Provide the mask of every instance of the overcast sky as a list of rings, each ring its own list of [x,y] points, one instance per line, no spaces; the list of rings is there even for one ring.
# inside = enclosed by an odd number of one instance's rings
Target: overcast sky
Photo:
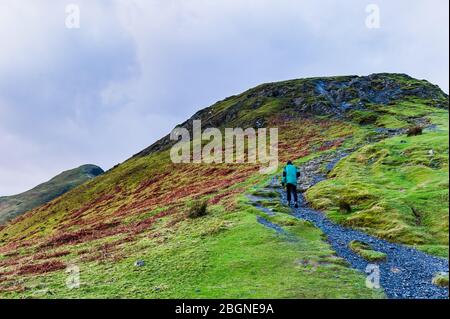
[[[0,0],[0,195],[9,195],[26,190],[64,170],[88,163],[96,164],[106,169],[125,160],[153,142],[198,110],[224,98],[265,82],[313,76],[357,74],[362,75],[378,72],[400,72],[429,80],[448,92],[449,44],[449,0],[388,0],[384,1],[342,0],[102,0],[71,1],[56,0]],[[68,29],[66,7],[70,2],[80,7],[80,29]],[[372,3],[380,8],[380,28],[368,28],[366,6]]]

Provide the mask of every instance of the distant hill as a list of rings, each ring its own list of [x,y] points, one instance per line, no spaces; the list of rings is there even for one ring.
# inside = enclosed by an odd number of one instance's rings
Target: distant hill
[[[63,172],[50,180],[37,186],[30,190],[20,194],[12,196],[0,197],[0,225],[22,214],[23,213],[47,203],[74,188],[99,175],[103,174],[105,172],[100,167],[93,165],[84,165],[77,168]]]

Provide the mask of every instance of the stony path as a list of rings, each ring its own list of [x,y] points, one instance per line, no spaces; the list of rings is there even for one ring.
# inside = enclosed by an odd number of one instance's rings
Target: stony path
[[[444,272],[448,273],[448,260],[428,255],[415,249],[401,245],[388,242],[353,229],[347,228],[332,222],[323,213],[310,208],[300,193],[299,197],[299,208],[292,208],[292,214],[298,218],[309,221],[322,230],[327,237],[330,244],[338,256],[344,259],[354,268],[364,272],[368,271],[371,266],[371,273],[379,271],[380,277],[380,283],[388,298],[399,299],[448,299],[448,288],[438,287],[431,283],[435,273]],[[325,165],[327,171],[332,169],[340,159],[346,156],[345,152],[338,152],[317,158],[307,163],[301,167],[302,175],[299,182],[300,188],[305,190],[325,178],[327,172],[320,172],[321,168]],[[349,249],[348,244],[353,240],[358,240],[371,246],[373,250],[384,252],[387,256],[387,261],[371,264]],[[260,217],[258,221],[264,225],[278,232],[285,232],[282,228]],[[283,202],[285,202],[285,195],[278,184],[278,179],[274,178],[269,187],[277,189],[281,196]],[[254,196],[249,199],[254,202],[260,198]],[[268,213],[266,208],[256,207]]]

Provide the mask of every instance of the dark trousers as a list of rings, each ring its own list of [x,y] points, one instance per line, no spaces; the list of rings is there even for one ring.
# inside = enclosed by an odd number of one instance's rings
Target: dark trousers
[[[290,184],[289,183],[287,184],[286,185],[287,200],[290,204],[291,200],[291,194],[293,194],[294,200],[296,204],[298,202],[297,187],[296,185]]]

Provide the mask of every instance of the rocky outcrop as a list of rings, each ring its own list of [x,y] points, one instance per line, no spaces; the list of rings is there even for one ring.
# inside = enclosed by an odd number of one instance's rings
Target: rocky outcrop
[[[263,84],[247,91],[239,95],[230,97],[198,112],[188,120],[177,126],[186,128],[191,132],[193,120],[201,119],[203,128],[214,127],[224,127],[228,125],[252,127],[258,128],[265,126],[266,122],[264,115],[273,116],[273,112],[263,113],[264,107],[269,103],[278,102],[280,106],[279,112],[302,117],[317,116],[345,117],[350,110],[363,110],[370,104],[382,105],[387,107],[401,100],[414,99],[426,99],[427,103],[435,107],[448,109],[448,96],[439,87],[424,80],[418,80],[404,74],[398,74],[380,73],[367,76],[346,76],[302,79]],[[167,148],[174,144],[168,135],[134,156],[145,156]],[[255,115],[250,118],[246,115],[250,113]]]

